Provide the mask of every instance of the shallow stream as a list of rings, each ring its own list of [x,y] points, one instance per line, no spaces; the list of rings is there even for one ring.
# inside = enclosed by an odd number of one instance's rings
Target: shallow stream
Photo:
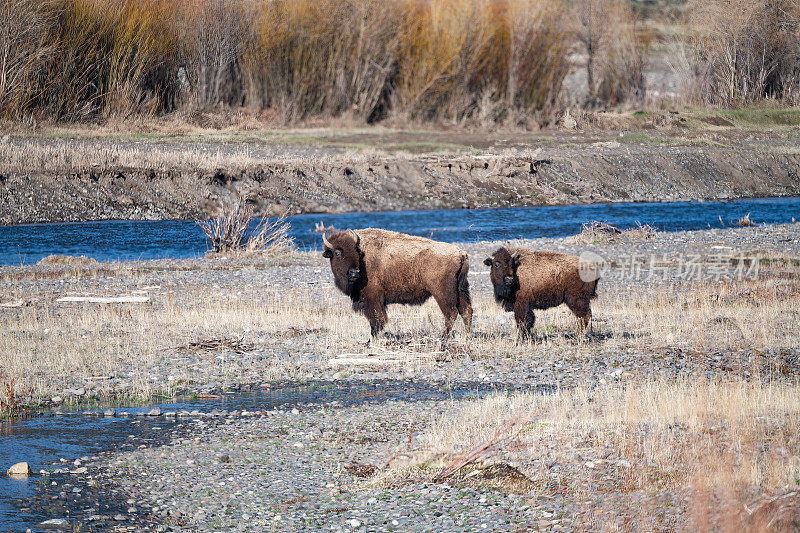
[[[76,469],[73,460],[107,450],[130,448],[143,444],[158,445],[166,442],[168,433],[189,418],[202,418],[210,415],[225,416],[233,412],[279,409],[327,407],[344,407],[364,403],[379,404],[388,400],[417,401],[474,398],[498,391],[509,391],[504,385],[481,383],[462,383],[444,384],[415,381],[380,381],[370,382],[316,382],[300,385],[280,385],[255,391],[221,394],[219,398],[203,399],[142,407],[118,407],[114,417],[104,416],[99,409],[48,413],[30,418],[0,421],[0,467],[4,470],[16,462],[27,461],[35,474],[28,478],[16,479],[0,476],[0,531],[25,531],[28,527],[36,531],[39,523],[50,518],[69,519],[76,515],[85,517],[87,508],[109,515],[126,511],[125,499],[118,501],[109,495],[85,494],[70,498],[66,517],[61,509],[58,516],[37,495],[37,483],[71,484],[74,474],[59,473],[42,476],[39,470]],[[162,416],[143,416],[157,406],[162,412]],[[169,412],[177,415],[168,417],[163,414]],[[68,462],[60,464],[62,458]]]

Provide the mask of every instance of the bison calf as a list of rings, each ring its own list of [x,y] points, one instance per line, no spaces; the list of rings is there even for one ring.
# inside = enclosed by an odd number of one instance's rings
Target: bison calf
[[[323,235],[323,256],[329,259],[335,283],[338,289],[351,298],[354,311],[362,311],[370,322],[372,338],[378,336],[388,319],[386,311],[386,305],[396,303],[416,305],[424,303],[432,295],[446,318],[443,338],[449,335],[457,316],[461,314],[467,333],[471,330],[472,311],[467,278],[469,266],[467,254],[455,245],[379,229],[363,229],[336,233],[327,238]]]
[[[578,335],[582,335],[589,325],[591,317],[590,300],[596,297],[597,276],[589,276],[592,281],[584,281],[579,270],[579,258],[569,255],[518,248],[509,250],[502,246],[483,263],[491,267],[490,276],[496,301],[507,311],[513,311],[520,336],[529,339],[535,320],[534,309],[547,309],[565,303],[578,319]]]

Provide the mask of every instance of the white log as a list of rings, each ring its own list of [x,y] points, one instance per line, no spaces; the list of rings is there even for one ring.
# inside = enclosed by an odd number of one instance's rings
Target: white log
[[[99,303],[144,303],[149,301],[150,297],[140,296],[103,297],[75,296],[70,296],[66,297],[63,297],[56,300],[58,302],[76,302]]]
[[[379,365],[400,364],[404,362],[399,359],[368,358],[343,358],[341,359],[333,359],[329,361],[329,364],[334,366],[339,365]]]

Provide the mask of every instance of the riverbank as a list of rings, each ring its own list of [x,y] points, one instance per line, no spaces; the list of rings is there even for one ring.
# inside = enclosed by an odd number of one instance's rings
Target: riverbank
[[[0,267],[2,294],[0,349],[6,380],[15,380],[27,406],[52,409],[181,393],[193,397],[260,390],[278,381],[365,382],[397,378],[431,383],[473,382],[509,384],[556,392],[466,401],[368,403],[351,407],[329,404],[288,409],[223,412],[197,417],[158,439],[89,457],[66,457],[68,481],[41,485],[37,502],[51,501],[55,519],[70,509],[69,522],[110,530],[121,524],[136,530],[277,530],[496,531],[600,529],[606,527],[693,528],[697,517],[745,521],[742,504],[753,510],[767,498],[792,490],[784,478],[800,465],[796,412],[780,398],[795,398],[800,364],[798,348],[800,224],[669,233],[641,231],[620,235],[595,234],[512,243],[575,254],[591,250],[609,261],[592,307],[594,330],[585,341],[574,338],[574,319],[562,308],[537,313],[534,343],[516,343],[512,316],[496,307],[482,259],[502,243],[485,242],[462,245],[471,256],[470,284],[475,308],[474,338],[465,339],[459,326],[446,351],[438,343],[442,317],[434,305],[390,307],[386,341],[367,347],[368,325],[333,288],[327,263],[316,253],[245,259],[206,259]],[[433,482],[464,450],[469,458],[486,443],[494,456],[457,469],[452,477]],[[148,298],[140,303],[56,302],[63,296]],[[691,397],[714,399],[724,396],[749,406],[723,412]],[[111,496],[121,505],[113,512],[81,506],[88,494],[98,502]],[[727,455],[710,453],[733,439],[741,444]],[[670,405],[667,416],[646,411],[646,405]],[[729,476],[721,464],[742,464]],[[644,406],[620,414],[616,406]],[[693,458],[673,451],[699,450]]]
[[[253,204],[257,212],[267,214],[529,206],[608,202],[671,201],[800,195],[800,148],[795,127],[775,125],[775,129],[739,129],[713,125],[720,117],[706,123],[693,114],[676,115],[621,122],[622,129],[575,131],[468,133],[459,132],[370,129],[205,132],[194,134],[94,134],[65,131],[41,135],[5,136],[0,144],[0,224],[97,220],[203,219],[218,215],[224,207],[244,201]],[[692,121],[704,126],[683,127]]]

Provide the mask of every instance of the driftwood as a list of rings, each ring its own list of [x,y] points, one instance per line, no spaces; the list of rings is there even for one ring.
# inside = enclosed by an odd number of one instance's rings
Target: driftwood
[[[434,482],[440,482],[457,472],[469,464],[479,462],[494,454],[501,444],[513,440],[526,425],[521,420],[520,415],[516,417],[497,428],[491,438],[482,442],[477,442],[474,438],[469,446],[460,454],[437,475],[433,479]]]
[[[361,365],[401,364],[405,362],[409,362],[425,360],[435,360],[437,356],[446,353],[442,351],[424,352],[396,352],[385,350],[378,354],[369,352],[365,353],[342,353],[329,360],[329,365],[334,366]]]
[[[75,296],[69,296],[56,299],[56,302],[67,303],[75,302],[98,303],[144,303],[149,301],[150,297],[140,296],[131,296],[109,297],[76,296]]]
[[[243,342],[243,337],[239,339],[218,338],[202,340],[190,342],[186,345],[173,348],[193,352],[199,352],[214,353],[227,351],[239,354],[255,351],[254,347]]]

